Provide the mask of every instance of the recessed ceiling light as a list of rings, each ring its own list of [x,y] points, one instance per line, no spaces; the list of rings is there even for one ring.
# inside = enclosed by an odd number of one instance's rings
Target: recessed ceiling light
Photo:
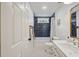
[[[43,11],[44,10],[48,8],[45,6],[42,7]]]
[[[64,2],[64,4],[71,4],[73,2]]]

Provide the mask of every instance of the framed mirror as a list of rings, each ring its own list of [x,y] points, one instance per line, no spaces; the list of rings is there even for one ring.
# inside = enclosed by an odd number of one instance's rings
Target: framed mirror
[[[70,24],[70,36],[73,37],[79,38],[79,4],[78,4],[72,8],[70,12],[71,13]]]

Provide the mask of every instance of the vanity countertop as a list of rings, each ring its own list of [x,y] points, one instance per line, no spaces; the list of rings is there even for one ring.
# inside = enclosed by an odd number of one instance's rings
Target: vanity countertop
[[[79,47],[76,47],[75,44],[74,46],[72,42],[68,42],[67,40],[53,40],[53,43],[56,44],[59,49],[68,57],[79,57]]]

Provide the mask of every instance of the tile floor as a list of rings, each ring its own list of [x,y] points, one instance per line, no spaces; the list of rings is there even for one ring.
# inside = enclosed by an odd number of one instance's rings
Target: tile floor
[[[45,52],[45,50],[47,47],[45,44],[45,43],[50,41],[50,38],[36,38],[34,43],[34,47],[30,47],[26,48],[26,50],[24,56],[29,57],[54,57],[54,55],[51,55]]]

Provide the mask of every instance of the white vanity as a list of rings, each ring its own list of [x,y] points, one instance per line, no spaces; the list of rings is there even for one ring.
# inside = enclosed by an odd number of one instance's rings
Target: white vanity
[[[75,46],[74,46],[72,42],[68,42],[67,40],[54,40],[52,41],[54,45],[55,49],[56,47],[55,51],[56,49],[60,56],[75,57],[79,57],[79,48]]]
[[[51,56],[58,57],[66,57],[66,56],[58,46],[53,42],[50,42],[46,43],[46,45],[45,52]],[[54,39],[54,41],[55,41],[55,40]]]

